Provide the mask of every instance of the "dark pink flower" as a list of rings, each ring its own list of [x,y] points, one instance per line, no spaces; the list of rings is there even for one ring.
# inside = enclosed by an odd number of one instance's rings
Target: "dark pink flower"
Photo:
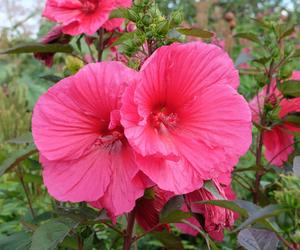
[[[240,156],[246,152],[251,142],[251,114],[247,102],[235,90],[239,84],[238,73],[228,55],[219,47],[199,42],[184,44],[175,44],[159,48],[143,65],[140,74],[140,78],[127,88],[123,97],[123,105],[121,109],[121,122],[125,129],[125,135],[132,146],[142,157],[137,158],[140,163],[140,169],[161,189],[179,194],[188,193],[200,188],[205,180],[215,178],[225,183],[230,183],[229,175]]]
[[[55,43],[65,44],[69,42],[70,41],[70,37],[66,35],[63,34],[61,26],[55,26],[43,37],[41,38],[40,42],[44,44],[48,44]],[[46,66],[50,67],[53,65],[53,61],[55,53],[34,53],[34,57],[39,60],[43,61]]]
[[[206,232],[214,239],[218,241],[222,241],[224,236],[223,233],[224,229],[230,229],[233,225],[237,215],[233,212],[231,210],[216,206],[207,204],[197,204],[197,202],[211,200],[216,200],[221,199],[210,192],[204,188],[198,190],[191,193],[187,194],[183,208],[184,211],[190,211],[201,216],[204,220],[203,225]],[[222,187],[218,182],[214,182],[214,184],[221,197],[226,200],[231,200],[235,199],[235,196],[229,185],[226,187]],[[190,226],[182,223],[179,223],[175,225],[183,232],[191,235],[196,236],[199,232]],[[201,229],[203,229],[199,222],[195,217],[193,217],[187,220],[196,226]]]
[[[146,231],[152,229],[158,225],[160,220],[160,213],[168,201],[173,195],[171,192],[167,192],[163,190],[162,190],[155,186],[155,187],[152,188],[147,190],[146,195],[143,197],[137,200],[136,205],[136,219],[138,224]],[[163,226],[161,226],[155,229],[160,230],[161,230],[165,227],[167,227],[167,225]]]
[[[32,123],[32,130],[35,143],[40,151],[44,182],[50,194],[57,199],[61,201],[79,202],[84,201],[91,202],[98,207],[106,208],[111,216],[117,216],[133,209],[136,199],[143,196],[145,186],[137,174],[139,170],[137,165],[135,153],[129,145],[124,135],[123,128],[120,123],[120,116],[121,96],[126,86],[137,73],[117,62],[104,62],[95,64],[90,64],[81,69],[76,75],[65,78],[48,90],[39,100],[34,109]]]
[[[249,104],[252,112],[252,118],[255,123],[260,123],[260,117],[263,111],[265,99],[267,105],[275,107],[279,106],[279,118],[283,119],[283,122],[280,124],[272,126],[269,130],[265,130],[263,134],[263,143],[266,149],[265,154],[266,159],[274,165],[278,166],[282,166],[284,162],[288,160],[288,156],[294,151],[294,136],[293,132],[300,132],[300,128],[290,123],[284,121],[284,117],[290,113],[296,112],[300,112],[300,98],[288,99],[283,99],[283,98],[279,90],[277,88],[274,80],[270,86],[269,94],[267,96],[267,87],[264,87],[262,91],[256,96],[253,99]],[[293,80],[300,80],[300,72],[295,71],[290,79]]]
[[[132,3],[132,0],[47,0],[46,4],[46,8],[44,9],[43,16],[53,21],[61,23],[63,27],[63,32],[70,35],[76,35],[84,33],[91,35],[97,31],[100,28],[109,20],[109,16],[112,11],[120,7],[130,7]]]

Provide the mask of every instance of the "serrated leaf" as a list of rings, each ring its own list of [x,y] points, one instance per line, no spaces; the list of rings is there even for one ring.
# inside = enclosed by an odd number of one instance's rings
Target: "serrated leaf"
[[[178,223],[185,219],[191,218],[192,216],[192,214],[188,212],[184,212],[180,210],[176,210],[171,212],[164,217],[161,217],[160,219],[160,223],[163,224],[174,223]]]
[[[214,36],[214,33],[209,31],[197,28],[178,28],[177,31],[178,32],[184,35],[189,36],[193,36],[206,39],[211,38]]]
[[[1,238],[0,239],[0,249],[3,250],[28,250],[30,247],[31,239],[29,234],[24,232],[21,232],[13,234],[12,235]]]
[[[174,235],[170,233],[164,231],[162,232],[152,232],[151,235],[163,244],[166,249],[171,250],[184,250],[184,248],[179,237],[177,237]]]
[[[32,242],[30,250],[50,250],[55,249],[58,245],[60,243],[65,239],[71,230],[76,228],[79,224],[79,222],[67,217],[60,217],[62,218],[58,218],[52,219],[50,220],[38,227],[38,228],[34,233],[32,238]]]
[[[299,97],[300,95],[300,81],[296,80],[289,80],[277,85],[280,91],[284,96],[293,97]]]
[[[72,53],[73,49],[71,45],[67,44],[54,44],[56,43],[51,44],[33,43],[25,43],[27,44],[22,44],[15,47],[0,51],[0,54],[10,54],[29,53],[56,53],[60,52],[65,53]]]
[[[253,33],[249,32],[245,33],[239,33],[234,36],[237,38],[241,38],[252,41],[258,43],[260,43],[260,41],[257,35]]]
[[[262,220],[268,218],[273,217],[287,210],[288,209],[279,205],[270,205],[268,206],[267,206],[258,210],[258,211],[254,213],[246,220],[236,229],[234,230],[235,232],[240,230],[246,227],[251,224],[258,222],[260,220]]]
[[[240,231],[237,238],[238,238],[238,243],[243,247],[248,250],[272,250],[277,249],[277,248],[279,241],[275,233],[262,229],[251,228],[247,229],[244,229]]]
[[[6,160],[0,165],[0,176],[1,176],[10,169],[14,167],[22,161],[29,157],[31,155],[37,152],[35,145],[31,144],[33,145],[30,145],[24,149],[19,150],[14,152],[10,154]]]

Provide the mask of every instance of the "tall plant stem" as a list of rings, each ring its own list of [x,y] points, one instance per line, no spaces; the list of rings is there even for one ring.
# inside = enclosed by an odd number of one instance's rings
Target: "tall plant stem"
[[[99,31],[98,29],[99,40],[98,49],[97,47],[98,51],[98,62],[101,62],[102,61],[102,57],[104,49],[104,30],[102,27]]]
[[[133,238],[132,236],[134,227],[136,211],[135,212],[135,208],[129,213],[128,217],[126,233],[125,232],[124,239],[123,250],[130,250],[131,246],[133,242]]]
[[[23,173],[19,166],[18,165],[16,172],[17,170],[17,174],[20,180],[22,186],[24,190],[27,201],[32,217],[35,218],[35,213],[33,209],[32,202],[30,196],[30,195],[28,187],[24,181],[24,178]]]
[[[269,81],[267,86],[266,95],[264,102],[262,106],[264,112],[260,112],[261,116],[261,124],[262,129],[259,130],[257,146],[256,153],[256,165],[258,169],[255,176],[255,180],[253,192],[253,201],[256,205],[259,201],[260,181],[265,172],[264,165],[263,167],[262,160],[262,154],[263,142],[264,128],[266,125],[266,121],[267,113],[264,109],[266,103],[269,97],[270,90],[274,72],[275,72],[274,67],[274,61],[272,61],[270,65],[269,69],[267,72]],[[258,101],[258,106],[259,104],[259,99]],[[260,106],[259,109],[261,109]]]

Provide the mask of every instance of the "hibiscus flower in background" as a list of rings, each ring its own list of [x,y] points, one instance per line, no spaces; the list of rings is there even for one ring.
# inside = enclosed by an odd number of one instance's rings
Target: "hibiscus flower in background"
[[[63,34],[62,30],[62,26],[58,25],[58,26],[53,27],[45,36],[41,38],[40,42],[43,44],[47,44],[56,43],[65,44],[69,43],[69,42],[71,38],[70,36]],[[37,59],[42,61],[47,67],[51,67],[53,65],[53,61],[55,53],[34,53],[34,57]]]
[[[154,187],[146,191],[144,197],[137,200],[136,205],[136,219],[138,224],[146,231],[150,230],[156,227],[156,230],[162,230],[165,228],[169,229],[168,225],[159,225],[160,218],[160,214],[162,210],[171,197],[174,196],[171,192],[167,192],[158,188],[159,187],[155,186]]]
[[[300,128],[284,120],[285,117],[290,113],[296,112],[300,112],[300,98],[286,99],[283,98],[282,95],[276,86],[276,82],[274,80],[270,86],[269,94],[267,96],[267,86],[255,97],[253,99],[249,104],[252,112],[252,118],[255,123],[260,124],[260,115],[263,112],[265,99],[266,99],[266,105],[273,107],[273,109],[279,108],[279,118],[283,120],[280,124],[276,124],[269,127],[269,129],[264,131],[263,136],[263,143],[265,147],[265,156],[268,161],[272,164],[276,166],[281,166],[288,160],[288,156],[294,151],[294,132],[300,132]],[[290,80],[300,80],[300,71],[295,71],[291,76]]]
[[[56,22],[61,23],[63,32],[70,35],[78,35],[84,33],[90,35],[94,34],[98,29],[102,27],[110,30],[121,24],[124,21],[120,19],[115,19],[109,20],[110,13],[115,9],[122,7],[125,8],[130,7],[132,3],[132,0],[47,0],[45,8],[42,15],[52,21]]]
[[[228,55],[219,47],[199,42],[184,44],[175,44],[159,48],[143,65],[138,79],[125,91],[121,111],[121,122],[125,129],[125,134],[130,144],[142,157],[136,158],[140,163],[141,170],[161,189],[179,194],[192,192],[202,187],[204,180],[216,179],[225,184],[230,183],[230,174],[241,155],[245,153],[251,143],[251,114],[247,102],[235,91],[239,84],[238,73]]]
[[[217,196],[206,189],[202,188],[186,195],[185,202],[187,202],[183,205],[182,210],[186,212],[192,212],[197,216],[201,217],[203,221],[204,229],[212,238],[218,241],[222,241],[224,236],[223,231],[232,227],[237,216],[233,211],[220,207],[214,205],[204,204],[200,204],[196,202],[214,200],[218,200],[221,198],[227,200],[235,200],[235,195],[229,186],[224,187],[219,183],[214,180],[213,184],[220,196]],[[189,225],[181,223],[177,223],[176,226],[184,233],[196,236],[199,232]],[[200,229],[202,229],[197,217],[193,217],[186,220]]]
[[[143,196],[145,187],[138,175],[139,169],[137,165],[135,153],[129,145],[124,135],[123,128],[120,123],[120,117],[121,95],[124,91],[126,86],[137,73],[118,62],[104,62],[95,64],[90,64],[81,69],[76,75],[65,78],[48,90],[38,101],[33,112],[32,129],[35,143],[40,152],[40,158],[43,168],[43,179],[49,193],[58,200],[62,201],[79,202],[83,201],[90,202],[95,206],[105,208],[112,217],[132,210],[137,199]]]

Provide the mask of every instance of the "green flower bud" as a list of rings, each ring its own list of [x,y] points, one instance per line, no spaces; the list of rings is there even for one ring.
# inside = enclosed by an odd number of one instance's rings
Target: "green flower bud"
[[[279,75],[281,79],[287,79],[291,76],[293,72],[293,68],[288,65],[283,66],[280,70]]]
[[[143,15],[142,22],[143,24],[147,26],[149,26],[152,22],[153,20],[151,16],[149,15],[145,15],[144,17]]]
[[[133,22],[137,22],[138,21],[140,17],[139,16],[136,12],[131,9],[129,9],[128,12],[128,19]]]
[[[161,35],[164,35],[168,33],[170,26],[169,22],[166,20],[161,22],[160,22],[157,27],[157,33]]]
[[[171,23],[175,25],[176,26],[182,23],[182,22],[184,18],[183,14],[181,10],[180,10],[173,12],[171,15]]]

